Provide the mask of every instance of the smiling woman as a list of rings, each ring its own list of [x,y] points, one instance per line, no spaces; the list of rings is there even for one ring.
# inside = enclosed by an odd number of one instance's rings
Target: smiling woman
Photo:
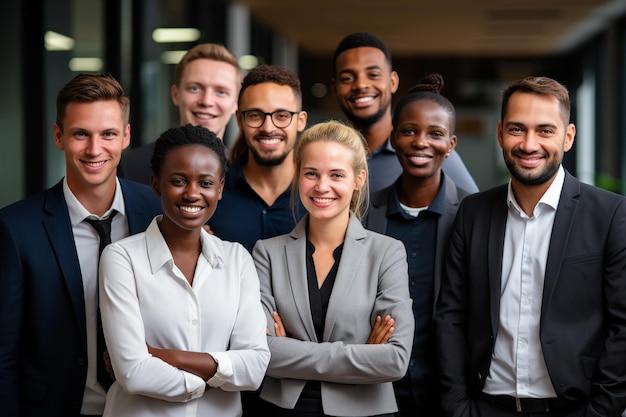
[[[102,255],[100,292],[103,324],[112,367],[117,379],[107,396],[104,416],[164,416],[205,415],[238,416],[241,412],[240,390],[255,390],[260,384],[269,361],[269,353],[265,334],[266,320],[260,303],[259,282],[250,253],[240,244],[223,241],[204,230],[203,226],[213,214],[222,193],[226,160],[224,144],[214,133],[203,127],[188,124],[165,131],[157,141],[152,159],[152,189],[162,200],[163,214],[156,217],[145,232],[107,247]],[[176,307],[164,309],[165,304]]]
[[[261,295],[268,325],[268,342],[272,358],[261,392],[261,398],[276,405],[275,417],[304,416],[312,417],[358,415],[392,416],[397,409],[391,382],[402,377],[407,368],[414,323],[408,289],[406,254],[400,241],[364,229],[360,222],[368,201],[367,164],[365,140],[358,131],[340,122],[330,121],[312,126],[303,132],[294,150],[295,174],[291,193],[302,202],[308,213],[290,233],[257,241],[253,253],[261,284]]]

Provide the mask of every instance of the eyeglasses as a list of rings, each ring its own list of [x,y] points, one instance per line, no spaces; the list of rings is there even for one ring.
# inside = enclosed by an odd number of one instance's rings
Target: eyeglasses
[[[273,124],[278,128],[287,128],[291,123],[294,115],[295,115],[301,112],[295,112],[284,110],[279,110],[269,113],[263,112],[259,110],[248,110],[240,112],[246,125],[252,128],[260,128],[265,122],[267,116],[270,116]]]

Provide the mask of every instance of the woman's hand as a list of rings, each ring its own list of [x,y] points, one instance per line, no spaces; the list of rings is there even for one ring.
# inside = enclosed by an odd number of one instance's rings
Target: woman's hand
[[[286,332],[284,326],[280,317],[279,315],[276,311],[272,313],[272,316],[274,320],[274,326],[275,336],[280,337],[286,337]]]
[[[373,327],[369,337],[366,344],[385,344],[388,340],[395,330],[393,326],[395,322],[390,315],[386,315],[384,320],[379,316],[377,316]]]

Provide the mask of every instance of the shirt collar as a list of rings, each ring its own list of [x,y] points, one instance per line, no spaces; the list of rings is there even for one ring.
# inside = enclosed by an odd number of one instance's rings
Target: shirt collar
[[[445,183],[446,181],[445,176],[442,171],[440,187],[435,197],[432,202],[426,210],[441,215],[444,211],[446,197],[445,188],[446,188]],[[387,215],[399,213],[405,214],[403,209],[401,207],[397,191],[398,187],[400,187],[401,175],[391,188],[390,198],[388,206]]]
[[[63,193],[68,209],[72,226],[75,226],[83,221],[88,217],[98,219],[107,218],[114,208],[119,213],[125,215],[125,208],[123,196],[119,180],[116,177],[116,184],[113,202],[110,208],[105,212],[103,216],[99,217],[89,212],[80,202],[70,189],[67,183],[67,177],[63,177]]]
[[[164,264],[174,265],[172,256],[168,246],[160,231],[158,224],[162,221],[163,215],[161,214],[154,218],[146,230],[146,244],[151,271],[154,275]],[[224,255],[221,248],[217,243],[220,240],[203,229],[201,231],[201,238],[202,250],[201,254],[214,269],[217,265],[224,262]]]
[[[561,164],[554,179],[533,210],[533,215],[535,215],[540,206],[548,206],[555,210],[557,209],[565,177],[564,169]],[[512,188],[510,179],[509,181],[507,196],[507,203],[509,208],[513,208],[520,213],[524,213],[516,200]]]
[[[387,138],[383,145],[380,146],[376,149],[371,152],[370,158],[383,153],[390,153],[395,154],[395,150],[392,146],[391,143],[390,138]]]

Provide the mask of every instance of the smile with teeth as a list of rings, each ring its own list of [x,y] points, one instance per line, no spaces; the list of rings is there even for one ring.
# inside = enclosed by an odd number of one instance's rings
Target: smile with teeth
[[[356,103],[363,103],[370,102],[374,100],[374,97],[362,97],[358,98],[352,100]]]
[[[211,115],[202,113],[194,113],[195,116],[199,119],[207,120],[212,119],[216,116],[214,116]]]
[[[411,160],[418,162],[424,162],[428,161],[432,159],[433,158],[429,156],[419,155],[410,155],[407,157]]]
[[[183,211],[190,213],[195,213],[199,212],[202,208],[203,207],[195,206],[179,206],[179,208]]]
[[[327,204],[335,200],[332,198],[314,198],[313,196],[312,200],[317,203],[323,204]]]
[[[281,142],[281,139],[279,138],[269,138],[265,139],[258,139],[259,141],[260,142],[265,145],[272,145],[277,144]]]
[[[105,164],[106,162],[107,161],[102,161],[92,162],[84,161],[84,164],[92,168],[97,168]]]

